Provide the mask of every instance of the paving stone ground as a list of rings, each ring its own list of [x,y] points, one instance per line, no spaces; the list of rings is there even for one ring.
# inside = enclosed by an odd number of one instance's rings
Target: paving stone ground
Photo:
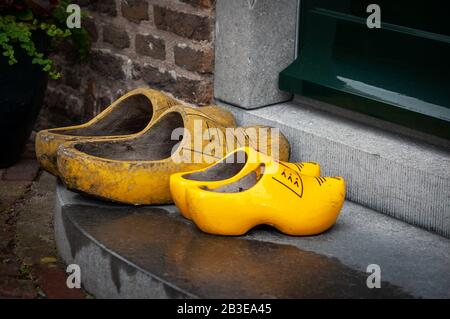
[[[34,156],[33,135],[20,161],[13,166],[6,169],[0,169],[0,299],[7,298],[35,298],[82,299],[88,296],[83,290],[67,288],[65,268],[57,256],[53,235],[52,215],[54,202],[56,178],[40,169]]]

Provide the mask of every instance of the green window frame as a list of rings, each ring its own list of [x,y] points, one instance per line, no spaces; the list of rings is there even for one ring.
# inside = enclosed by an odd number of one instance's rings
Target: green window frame
[[[450,140],[450,27],[447,16],[447,11],[434,1],[413,2],[401,0],[368,0],[301,0],[298,58],[289,66],[280,73],[279,82],[280,89],[288,92],[313,98],[431,134]],[[370,3],[377,3],[381,9],[381,28],[367,28],[366,20],[370,13],[365,12]]]

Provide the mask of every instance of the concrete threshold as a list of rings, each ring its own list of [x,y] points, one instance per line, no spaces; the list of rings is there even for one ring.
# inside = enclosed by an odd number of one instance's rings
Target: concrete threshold
[[[286,135],[291,144],[291,161],[315,161],[321,163],[323,176],[343,176],[347,182],[347,199],[382,213],[450,238],[450,150],[430,145],[398,134],[392,133],[351,120],[332,113],[322,111],[298,101],[293,101],[251,110],[242,109],[225,103],[218,103],[233,113],[240,125],[264,124],[280,128],[281,132]]]
[[[324,234],[308,237],[293,237],[284,235],[270,227],[256,227],[245,236],[237,237],[212,236],[202,233],[189,221],[180,216],[175,205],[137,207],[117,205],[89,199],[69,191],[59,182],[56,193],[55,232],[58,251],[67,264],[78,264],[82,271],[82,285],[97,298],[340,298],[449,298],[450,240],[347,201],[335,226]],[[368,265],[377,265],[381,271],[381,288],[367,288]]]

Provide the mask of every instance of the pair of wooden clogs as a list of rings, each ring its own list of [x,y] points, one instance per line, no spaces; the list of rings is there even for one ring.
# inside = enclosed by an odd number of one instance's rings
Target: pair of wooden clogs
[[[176,203],[183,215],[192,220],[204,231],[217,234],[242,234],[255,225],[264,223],[273,225],[285,233],[296,235],[314,234],[329,228],[337,218],[345,196],[344,181],[340,178],[319,178],[320,170],[317,163],[287,163],[289,156],[289,144],[286,138],[274,128],[259,126],[237,128],[231,113],[217,106],[194,108],[183,105],[163,93],[149,89],[136,89],[123,96],[90,121],[82,125],[40,131],[36,138],[36,155],[43,168],[62,179],[68,188],[100,198],[135,205]]]

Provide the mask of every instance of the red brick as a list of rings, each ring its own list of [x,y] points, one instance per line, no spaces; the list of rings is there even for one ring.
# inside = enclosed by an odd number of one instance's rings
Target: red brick
[[[211,102],[213,95],[213,87],[211,81],[207,80],[201,80],[191,79],[178,75],[175,77],[167,71],[159,69],[150,65],[146,65],[142,66],[136,65],[137,74],[134,76],[143,80],[151,87],[172,93],[177,97],[188,101],[189,102],[199,104],[208,104]]]
[[[85,293],[80,289],[75,288],[71,289],[66,286],[67,275],[63,269],[56,267],[49,267],[45,265],[38,265],[33,268],[32,273],[36,279],[36,282],[49,299],[85,299]]]
[[[98,39],[98,34],[97,27],[95,23],[95,20],[91,17],[84,17],[82,21],[82,25],[87,31],[89,35],[92,42],[96,42]]]
[[[114,17],[117,16],[117,11],[116,4],[115,0],[90,0],[88,6],[90,10],[109,15]]]
[[[215,0],[181,0],[181,2],[187,3],[194,7],[207,8],[209,8],[208,9],[213,7],[215,3]]]
[[[47,89],[46,94],[45,101],[46,107],[47,107],[53,111],[53,109],[63,109],[65,104],[65,97],[66,99],[64,92],[59,90],[55,90]]]
[[[148,56],[161,60],[165,60],[166,56],[165,43],[163,39],[150,35],[137,34],[135,40],[135,44],[136,52],[141,55]]]
[[[173,10],[155,5],[154,8],[154,21],[157,28],[163,30],[171,32],[183,37],[200,41],[203,40],[211,40],[212,28],[212,22],[210,17],[191,14]]]
[[[213,96],[213,86],[211,82],[207,80],[197,80],[189,79],[184,77],[180,77],[176,83],[174,91],[176,95],[180,97],[181,99],[185,99],[191,102],[196,104],[203,105],[211,103]]]
[[[39,171],[39,165],[37,161],[29,159],[25,159],[11,167],[6,170],[3,175],[3,180],[14,181],[32,181],[36,178]]]
[[[181,46],[179,45],[174,48],[175,63],[179,66],[190,71],[193,71],[201,73],[213,73],[213,62],[214,56],[212,50],[209,49],[205,50],[199,50],[192,48],[188,46]]]
[[[122,1],[122,5],[121,8],[123,17],[133,22],[138,23],[142,21],[149,20],[148,9],[148,2],[143,0],[128,0],[126,1]]]
[[[120,56],[107,51],[95,50],[91,52],[90,61],[90,65],[93,70],[97,72],[101,75],[108,77],[114,80],[122,80],[126,77],[125,73],[123,69],[124,59]]]
[[[119,49],[129,48],[130,44],[130,40],[127,32],[123,26],[120,26],[109,23],[109,24],[105,25],[103,29],[103,41],[111,44],[115,47]]]
[[[65,68],[63,72],[63,79],[65,83],[66,84],[71,87],[75,89],[79,89],[81,85],[81,80],[82,78],[75,68]]]

